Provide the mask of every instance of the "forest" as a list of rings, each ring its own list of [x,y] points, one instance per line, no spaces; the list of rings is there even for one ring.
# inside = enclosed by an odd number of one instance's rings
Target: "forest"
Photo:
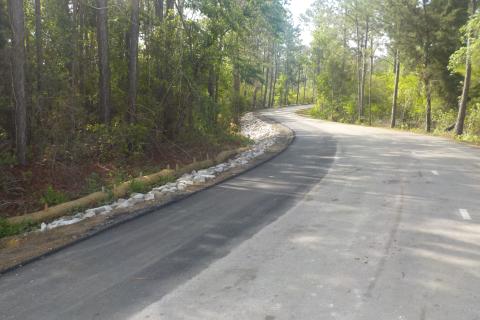
[[[326,1],[316,1],[309,15],[315,25],[311,52],[316,91],[316,105],[312,112],[313,116],[341,122],[381,125],[454,136],[470,141],[480,141],[480,52],[479,47],[480,17],[477,11],[477,0],[331,0]]]
[[[208,152],[214,152],[230,145],[240,145],[246,141],[237,134],[239,117],[246,111],[294,103],[312,103],[313,82],[309,66],[309,52],[299,39],[299,27],[295,26],[283,0],[253,0],[247,1],[213,0],[0,0],[0,211],[3,216],[23,213],[74,198],[128,177],[204,158]]]

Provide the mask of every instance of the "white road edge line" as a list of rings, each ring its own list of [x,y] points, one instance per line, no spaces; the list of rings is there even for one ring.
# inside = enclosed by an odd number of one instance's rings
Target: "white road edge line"
[[[459,209],[459,211],[461,215],[464,220],[472,220],[471,216],[470,215],[466,209]]]
[[[433,175],[439,176],[439,174],[437,170],[433,170],[431,171]]]

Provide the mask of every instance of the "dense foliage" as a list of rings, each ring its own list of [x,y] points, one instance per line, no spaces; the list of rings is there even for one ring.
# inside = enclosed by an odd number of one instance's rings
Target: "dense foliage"
[[[20,66],[10,63],[10,57],[17,54],[11,46],[13,33],[8,23],[9,19],[25,21],[25,87],[27,160],[17,159],[24,163],[42,159],[50,161],[83,161],[94,158],[128,157],[137,153],[142,154],[161,141],[175,141],[201,136],[214,136],[230,132],[242,112],[249,109],[309,100],[312,96],[307,88],[307,50],[299,44],[298,30],[293,26],[283,0],[251,0],[247,1],[213,0],[168,1],[152,0],[24,0],[24,16],[7,16],[7,0],[0,0],[0,154],[2,163],[15,163],[14,150],[24,147],[15,138],[18,119],[16,104],[10,73]]]
[[[480,98],[480,57],[478,48],[479,16],[474,14],[477,1],[469,0],[390,0],[386,1],[372,0],[333,0],[315,2],[311,16],[315,25],[314,38],[312,45],[313,61],[315,68],[317,103],[313,112],[318,116],[338,121],[389,124],[409,128],[423,128],[428,131],[435,130],[439,131],[452,130],[459,121],[465,124],[465,132],[459,129],[456,133],[471,136],[480,134],[479,118]],[[459,108],[464,100],[467,107],[465,119],[458,119]],[[471,61],[472,78],[466,77],[467,61]]]

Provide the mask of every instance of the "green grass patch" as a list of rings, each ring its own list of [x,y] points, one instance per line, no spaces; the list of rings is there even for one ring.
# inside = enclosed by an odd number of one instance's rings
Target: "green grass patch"
[[[143,181],[135,180],[136,179],[132,180],[129,186],[129,192],[130,194],[135,193],[144,193],[148,191],[148,185],[142,182]]]
[[[30,221],[26,221],[21,223],[15,223],[15,224],[8,222],[8,220],[4,218],[0,218],[0,238],[11,236],[19,234],[30,231],[38,226],[38,224]]]
[[[65,193],[55,190],[50,184],[44,192],[40,200],[42,204],[46,204],[50,206],[57,205],[68,201],[69,200],[68,196]]]

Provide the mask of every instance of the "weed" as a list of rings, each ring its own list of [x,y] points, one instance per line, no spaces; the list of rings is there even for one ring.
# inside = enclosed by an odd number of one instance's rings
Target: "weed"
[[[147,185],[141,181],[137,180],[132,180],[129,187],[129,193],[145,193],[148,189]]]
[[[31,230],[37,226],[38,224],[30,221],[26,221],[21,223],[16,223],[14,224],[3,218],[0,218],[0,238],[1,238],[18,234],[26,232]]]
[[[56,191],[50,184],[50,187],[49,185],[41,198],[41,202],[50,206],[60,204],[65,202],[69,200],[68,199],[67,195],[59,191]]]

